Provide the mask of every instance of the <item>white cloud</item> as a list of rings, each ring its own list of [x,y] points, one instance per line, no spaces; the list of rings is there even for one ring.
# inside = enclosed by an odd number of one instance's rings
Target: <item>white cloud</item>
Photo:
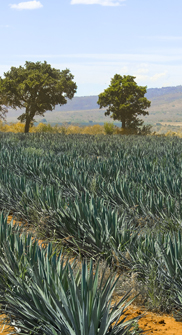
[[[136,78],[136,80],[140,82],[145,80],[145,81],[150,79],[149,76],[145,75],[136,74],[134,75]]]
[[[158,73],[154,75],[149,79],[152,81],[156,81],[161,78],[165,76],[166,76],[166,72],[162,72],[164,73]]]
[[[9,25],[0,25],[0,28],[9,28],[11,26]]]
[[[142,81],[151,82],[151,84],[160,80],[161,78],[166,77],[167,73],[166,71],[164,72],[153,72],[158,69],[159,69],[159,67],[153,66],[153,71],[151,71],[152,69],[149,70],[149,64],[144,64],[142,68],[142,66],[135,71],[134,74],[138,81]]]
[[[158,72],[160,73],[156,73],[152,75],[151,74],[150,72],[149,75],[142,74],[138,73],[135,74],[136,80],[140,82],[144,82],[144,81],[149,84],[149,82],[152,86],[153,84],[151,83],[160,82],[160,79],[164,78],[162,77],[166,78],[167,72]],[[164,86],[163,84],[162,86]]]
[[[104,6],[119,6],[126,0],[71,0],[71,4],[73,5],[77,4],[94,5],[96,4]]]
[[[39,2],[41,1],[32,0],[34,1],[22,2],[18,3],[20,4],[10,4],[9,6],[13,9],[21,10],[28,9],[28,10],[37,9],[43,7],[43,5]]]
[[[146,64],[140,64],[140,67],[136,70],[135,75],[139,75],[137,76],[147,74],[149,71],[148,65]]]

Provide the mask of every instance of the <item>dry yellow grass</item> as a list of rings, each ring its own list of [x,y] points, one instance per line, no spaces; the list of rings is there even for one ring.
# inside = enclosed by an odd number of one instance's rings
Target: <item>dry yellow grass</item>
[[[86,126],[82,127],[82,126],[73,125],[67,126],[69,125],[57,126],[59,125],[51,126],[50,124],[40,123],[36,126],[31,126],[29,132],[32,133],[41,132],[46,133],[46,132],[50,133],[54,133],[75,134],[89,134],[91,135],[106,134],[106,132],[104,126],[98,124],[90,126]],[[0,131],[3,132],[23,133],[24,131],[25,124],[19,122],[15,123],[5,124],[4,125],[2,121],[0,121]],[[113,134],[120,134],[122,135],[131,133],[132,132],[126,129],[122,129],[118,127],[115,127],[114,130]]]
[[[87,126],[69,125],[65,125],[67,124],[60,126],[59,125],[51,126],[50,124],[40,123],[36,126],[32,126],[29,131],[31,133],[53,133],[74,134],[88,134],[93,135],[106,134],[104,126],[99,125],[99,124]],[[5,124],[0,120],[0,132],[24,133],[24,129],[25,125],[26,124],[18,122],[16,123]],[[176,131],[169,131],[167,127],[163,126],[162,126],[160,130],[160,131],[152,133],[152,135],[158,135],[162,134],[166,136],[176,136],[182,138],[182,128],[178,128],[178,130]],[[114,127],[114,131],[113,134],[128,135],[132,133],[132,131],[128,129],[123,129],[118,127]]]
[[[82,127],[70,125],[71,126],[61,126],[55,125],[57,126],[52,126],[49,124],[40,123],[36,126],[31,127],[29,132],[31,133],[40,132],[63,133],[68,134],[95,134],[93,135],[101,134],[105,134],[104,127],[105,126],[98,125],[88,126]],[[23,133],[24,131],[25,124],[19,122],[15,123],[5,124],[4,125],[2,121],[0,121],[0,131],[3,132]]]

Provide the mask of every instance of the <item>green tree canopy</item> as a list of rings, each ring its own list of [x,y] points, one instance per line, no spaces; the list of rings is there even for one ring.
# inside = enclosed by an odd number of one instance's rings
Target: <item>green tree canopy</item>
[[[126,75],[122,76],[116,73],[111,80],[110,86],[106,89],[99,96],[98,102],[97,102],[100,106],[100,108],[107,107],[105,115],[110,115],[115,120],[119,120],[122,124],[122,128],[136,128],[144,122],[136,117],[139,115],[145,115],[143,116],[150,114],[145,110],[150,107],[151,102],[144,96],[147,90],[147,86],[138,86],[134,79],[136,78],[130,75],[124,76]]]
[[[67,103],[67,98],[72,99],[77,89],[77,85],[73,80],[74,77],[68,69],[61,71],[51,67],[45,60],[44,63],[38,62],[29,62],[27,61],[24,67],[11,67],[10,71],[3,74],[5,78],[0,80],[0,94],[5,95],[9,106],[13,108],[25,108],[25,112],[17,118],[22,122],[25,122],[25,133],[29,132],[30,125],[32,124],[36,115],[44,116],[44,113],[48,110],[52,111],[57,104],[62,105]]]

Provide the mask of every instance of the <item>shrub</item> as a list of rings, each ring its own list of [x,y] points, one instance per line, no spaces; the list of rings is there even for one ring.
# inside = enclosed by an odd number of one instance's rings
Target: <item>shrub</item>
[[[44,132],[54,133],[58,133],[58,129],[57,127],[53,127],[49,124],[41,123],[39,123],[35,129],[35,132],[42,132],[46,133]]]
[[[112,135],[114,132],[114,128],[115,128],[113,123],[104,123],[104,130],[107,135]]]

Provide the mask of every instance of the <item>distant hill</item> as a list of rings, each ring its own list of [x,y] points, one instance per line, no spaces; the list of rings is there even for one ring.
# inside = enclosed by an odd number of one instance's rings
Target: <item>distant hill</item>
[[[99,105],[97,104],[98,96],[85,96],[81,97],[75,97],[71,100],[68,100],[67,104],[62,106],[56,106],[55,110],[51,112],[49,111],[45,113],[45,118],[47,122],[62,123],[66,122],[79,123],[103,123],[113,120],[109,117],[105,117],[104,113],[106,109],[99,109]],[[151,102],[151,106],[148,110],[150,115],[143,118],[146,123],[154,124],[157,122],[178,122],[182,121],[182,86],[178,86],[174,87],[152,88],[147,90],[146,96]],[[17,122],[17,117],[22,113],[21,109],[16,111],[11,109],[7,116],[7,121]],[[37,122],[41,121],[43,117],[36,117]]]
[[[182,94],[182,85],[174,87],[172,87],[153,88],[148,89],[146,95],[147,99],[157,99],[159,97],[171,95],[171,94],[175,96],[177,94]]]
[[[82,97],[75,97],[71,100],[68,100],[66,105],[61,106],[61,107],[58,105],[56,106],[55,111],[70,111],[81,110],[85,110],[98,109],[99,107],[98,103],[97,105],[98,97],[99,96],[84,96]]]
[[[154,88],[148,89],[146,95],[147,99],[152,100],[152,103],[156,102],[173,101],[182,98],[182,86],[178,86],[176,87],[172,87]],[[98,98],[98,96],[84,96],[82,97],[75,97],[71,100],[68,100],[67,104],[60,107],[61,106],[56,106],[55,112],[56,111],[66,111],[83,110],[98,109],[99,105],[97,104]]]

